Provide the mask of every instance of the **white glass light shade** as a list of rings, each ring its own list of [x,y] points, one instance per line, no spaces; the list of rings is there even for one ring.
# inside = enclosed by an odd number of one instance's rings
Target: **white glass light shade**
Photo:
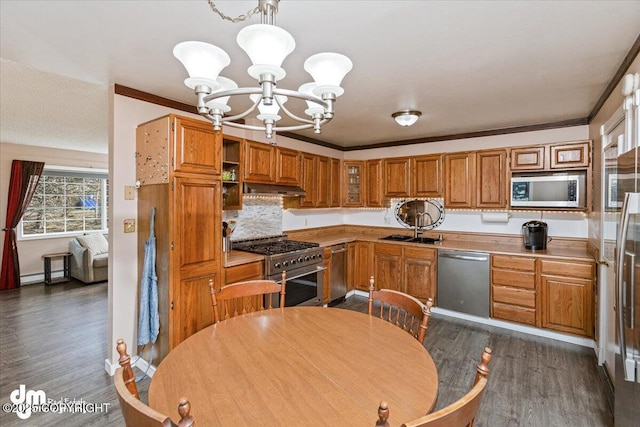
[[[406,111],[402,111],[392,114],[392,116],[399,125],[405,127],[410,126],[416,123],[422,112],[411,110]]]
[[[323,106],[313,101],[305,100],[306,104],[307,102],[308,109],[305,110],[305,114],[312,116],[317,113],[323,114],[324,110]],[[304,94],[316,96],[313,91],[317,86],[316,83],[310,82],[312,83],[305,83],[299,87],[298,91]]]
[[[225,112],[232,110],[227,104],[230,96],[224,96],[226,97],[217,98],[213,100],[206,102],[206,106],[211,109],[219,109]],[[213,92],[213,94],[229,90],[238,88],[238,85],[232,80],[222,76],[218,76],[217,81],[220,85],[220,89]]]
[[[325,92],[330,92],[338,96],[342,95],[345,91],[339,86],[346,74],[352,69],[353,65],[350,59],[344,55],[335,53],[320,53],[311,56],[304,62],[304,68],[313,78],[317,86],[314,90],[315,95],[320,95]]]
[[[272,119],[275,121],[281,120],[281,116],[278,115],[280,108],[279,104],[275,101],[270,105],[264,105],[261,99],[263,95],[257,94],[251,94],[250,98],[254,103],[260,99],[258,106],[260,113],[257,118],[261,120],[268,119]],[[288,99],[288,97],[280,95],[277,95],[273,98],[277,98],[280,104],[284,104]]]
[[[273,74],[277,80],[283,79],[286,75],[285,70],[281,68],[282,63],[288,54],[294,50],[295,46],[295,41],[291,35],[285,30],[274,25],[262,24],[254,24],[244,28],[237,34],[237,43],[247,54],[250,58],[253,65],[248,68],[248,74],[259,80],[260,74]]]
[[[189,73],[190,78],[185,80],[185,84],[192,89],[199,85],[204,85],[209,86],[213,91],[220,87],[216,80],[218,75],[223,68],[230,64],[230,57],[225,51],[218,47],[207,43],[195,41],[188,41],[177,44],[173,50],[174,56],[180,61]]]

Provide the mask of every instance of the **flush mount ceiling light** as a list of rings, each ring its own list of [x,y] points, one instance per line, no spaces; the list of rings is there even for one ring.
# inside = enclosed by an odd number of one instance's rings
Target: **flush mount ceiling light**
[[[224,19],[234,22],[248,20],[253,14],[260,13],[262,23],[246,26],[237,34],[237,43],[248,55],[252,64],[247,70],[249,75],[257,80],[259,86],[239,88],[235,82],[219,75],[220,71],[231,63],[228,54],[217,46],[197,41],[188,41],[177,44],[173,51],[175,57],[180,60],[189,73],[184,85],[194,90],[197,96],[197,112],[212,122],[215,130],[220,130],[223,123],[228,126],[255,131],[265,131],[267,138],[271,138],[274,131],[294,131],[313,128],[315,133],[320,133],[322,125],[330,121],[334,115],[334,101],[345,92],[340,85],[344,77],[352,68],[352,61],[340,53],[319,53],[311,56],[304,62],[304,68],[313,78],[315,82],[305,83],[296,90],[281,89],[275,85],[287,75],[281,66],[286,56],[295,49],[295,41],[287,31],[275,25],[275,17],[277,13],[279,0],[260,0],[256,8],[237,18],[229,18],[218,10],[212,0],[208,0],[210,7]],[[245,111],[234,115],[227,103],[231,96],[242,96],[250,98],[253,105]],[[297,98],[306,101],[308,108],[304,111],[305,117],[301,117],[293,113],[283,105],[288,98]],[[257,118],[263,122],[262,126],[244,124],[238,121],[252,113],[257,107],[259,111]],[[275,126],[282,117],[278,114],[280,109],[290,118],[299,123],[291,126]]]
[[[413,110],[404,110],[397,112],[393,113],[392,116],[395,120],[400,126],[410,126],[417,122],[418,118],[423,114],[419,111]]]

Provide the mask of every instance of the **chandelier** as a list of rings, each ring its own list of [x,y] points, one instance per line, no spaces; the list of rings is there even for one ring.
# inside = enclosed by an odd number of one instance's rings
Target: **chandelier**
[[[173,54],[185,67],[190,77],[184,81],[186,86],[194,90],[197,97],[197,112],[212,122],[214,130],[220,130],[223,123],[228,126],[255,131],[264,131],[267,138],[271,138],[276,131],[295,131],[313,128],[319,135],[322,126],[333,118],[335,99],[343,94],[344,90],[340,85],[344,77],[352,68],[352,61],[344,55],[336,53],[319,53],[311,56],[304,63],[304,68],[312,77],[314,81],[301,85],[296,91],[277,87],[277,83],[287,75],[281,66],[284,59],[295,49],[295,40],[287,31],[275,25],[275,18],[280,0],[259,0],[258,6],[247,14],[233,19],[222,14],[212,1],[208,0],[210,7],[223,18],[234,22],[246,20],[256,13],[261,13],[261,23],[247,26],[237,34],[237,43],[248,55],[252,64],[247,70],[249,75],[257,80],[259,86],[239,88],[233,80],[218,75],[230,62],[230,57],[224,50],[211,44],[197,41],[186,41],[175,46]],[[237,114],[231,114],[231,108],[227,104],[231,96],[248,96],[253,105],[245,111]],[[284,106],[289,97],[305,100],[308,108],[304,110],[305,118],[295,114]],[[245,124],[242,120],[257,108],[259,112],[256,118],[262,121],[262,125]],[[276,126],[281,117],[280,110],[298,124],[287,126]]]

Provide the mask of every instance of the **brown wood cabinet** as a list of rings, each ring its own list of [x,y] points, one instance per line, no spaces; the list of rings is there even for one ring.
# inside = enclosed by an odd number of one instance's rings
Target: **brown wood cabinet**
[[[542,316],[542,327],[589,337],[594,337],[594,263],[541,259]]]
[[[438,198],[443,197],[443,156],[440,154],[414,157],[411,158],[411,186],[410,195],[413,197],[429,197]]]
[[[507,206],[507,186],[508,178],[506,168],[506,150],[489,150],[476,152],[476,207],[483,208],[503,208]]]
[[[300,185],[301,179],[301,153],[295,150],[280,147],[276,147],[276,183],[286,185]]]
[[[417,298],[423,302],[428,298],[433,298],[437,306],[436,290],[437,286],[437,249],[423,248],[403,247],[403,278],[404,292],[409,294]]]
[[[590,145],[588,141],[572,144],[555,144],[549,146],[550,158],[550,168],[553,169],[581,168],[587,168],[590,163]]]
[[[317,168],[317,156],[307,153],[301,153],[301,169],[302,171],[301,176],[302,178],[301,185],[307,195],[299,197],[299,208],[311,208],[316,207],[317,199],[316,166]]]
[[[222,184],[220,172],[222,164],[222,136],[220,132],[214,132],[209,124],[171,115],[138,126],[136,146],[138,153],[151,152],[156,143],[156,154],[166,147],[169,152],[179,153],[178,168],[169,169],[171,160],[167,157],[164,166],[168,172],[166,177],[155,183],[143,182],[138,191],[138,259],[144,259],[144,244],[150,234],[150,210],[155,207],[156,264],[158,283],[160,324],[164,325],[155,345],[160,360],[175,346],[192,334],[213,322],[208,290],[210,279],[218,287],[221,279],[221,236]],[[195,147],[204,143],[214,144],[199,154],[217,157],[197,159],[199,155],[186,153],[188,147]],[[147,174],[147,165],[143,164],[137,170],[138,180]],[[139,156],[139,161],[147,163],[150,156]],[[142,262],[138,273],[142,276]],[[155,166],[161,169],[158,161]],[[202,239],[203,234],[209,238]]]
[[[331,247],[325,247],[323,253],[323,265],[325,268],[323,279],[323,304],[328,304],[331,300],[331,260],[332,252]]]
[[[476,181],[476,173],[475,169],[476,165],[475,156],[475,152],[463,152],[459,153],[444,154],[446,182],[445,189],[445,207],[450,208],[471,208],[475,207],[475,201],[476,193],[475,189]]]
[[[222,177],[223,189],[222,202],[223,210],[242,210],[242,150],[244,143],[244,139],[231,136],[224,135],[222,141],[222,166],[223,172]]]
[[[365,170],[364,161],[344,161],[344,192],[343,190],[344,199],[342,203],[342,207],[361,207],[365,206]]]
[[[373,243],[358,241],[348,243],[347,248],[348,270],[347,268],[347,284],[348,290],[356,289],[368,292],[369,288],[369,278],[374,275],[373,262]]]
[[[403,273],[402,250],[402,245],[383,243],[374,243],[374,276],[376,289],[390,289],[399,291],[403,291],[402,280]]]
[[[342,164],[340,159],[330,158],[331,168],[331,180],[330,203],[330,207],[340,207],[342,202]]]
[[[264,278],[264,261],[256,261],[249,263],[225,268],[224,271],[225,275],[224,284],[226,285],[242,281],[253,280],[260,280]]]
[[[528,171],[536,171],[560,169],[587,169],[590,167],[591,153],[591,145],[590,141],[578,141],[578,142],[551,144],[535,146],[515,147],[510,149],[510,169],[515,172]]]
[[[491,269],[491,316],[498,319],[507,320],[543,328],[590,337],[594,337],[594,279],[595,263],[585,261],[570,261],[562,259],[518,256],[493,255]]]
[[[314,181],[316,200],[314,206],[320,208],[326,208],[330,206],[331,178],[331,165],[329,157],[320,156],[316,156],[315,178]]]
[[[383,207],[383,185],[384,181],[383,174],[383,163],[382,159],[366,160],[366,190],[365,205],[371,207]]]
[[[390,158],[384,160],[384,196],[390,198],[410,197],[412,195],[410,186],[411,178],[410,158],[406,157],[407,158]]]
[[[499,255],[491,255],[491,316],[494,318],[522,323],[533,326],[540,326],[539,312],[537,308],[537,294],[536,259],[531,257]]]
[[[244,181],[248,182],[265,183],[274,183],[276,179],[276,156],[275,147],[270,145],[253,141],[246,141],[244,149]]]

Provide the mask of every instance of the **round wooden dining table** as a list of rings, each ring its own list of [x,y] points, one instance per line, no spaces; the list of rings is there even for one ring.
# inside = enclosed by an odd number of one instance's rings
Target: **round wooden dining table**
[[[158,366],[149,387],[149,405],[176,421],[178,400],[184,396],[189,400],[196,426],[311,426],[315,425],[374,426],[377,419],[377,409],[381,400],[388,401],[391,421],[396,425],[417,418],[431,411],[436,403],[438,387],[437,369],[427,350],[411,335],[387,321],[358,312],[343,309],[316,307],[286,307],[238,316],[210,326],[193,335],[173,349]]]

